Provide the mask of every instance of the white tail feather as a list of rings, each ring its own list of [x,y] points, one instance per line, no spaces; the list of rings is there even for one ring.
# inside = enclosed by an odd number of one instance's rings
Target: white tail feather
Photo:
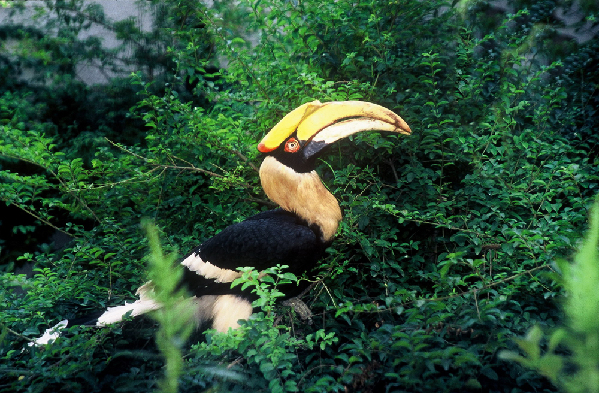
[[[63,320],[51,328],[47,329],[42,336],[36,339],[28,344],[30,346],[34,346],[45,345],[54,340],[60,336],[60,331],[66,328],[69,320]]]
[[[161,307],[160,304],[150,299],[145,300],[139,300],[133,303],[126,304],[122,306],[111,307],[98,318],[96,325],[99,326],[103,326],[121,321],[129,311],[131,316],[138,316]]]
[[[125,303],[125,305],[113,307],[109,307],[98,319],[96,325],[99,326],[103,326],[121,321],[129,311],[131,316],[138,316],[161,307],[161,305],[153,300],[150,293],[154,290],[151,282],[148,282],[137,289],[136,293],[139,297],[139,299],[133,303]]]

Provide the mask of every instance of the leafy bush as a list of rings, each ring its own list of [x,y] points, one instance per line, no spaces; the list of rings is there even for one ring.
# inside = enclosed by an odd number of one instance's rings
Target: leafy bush
[[[542,330],[537,326],[530,329],[525,338],[517,339],[517,345],[527,354],[526,358],[519,356],[516,352],[504,351],[499,354],[502,358],[516,361],[539,372],[567,392],[595,392],[599,390],[598,384],[599,376],[597,369],[599,362],[597,355],[597,333],[598,329],[596,316],[599,310],[599,298],[597,298],[597,287],[599,280],[597,245],[599,241],[599,200],[594,205],[590,215],[590,226],[586,239],[571,264],[561,260],[560,267],[563,273],[562,280],[566,295],[563,307],[566,318],[566,325],[557,329],[549,336],[546,352],[540,355],[544,349],[541,343],[543,336]]]
[[[597,70],[591,70],[595,43],[556,45],[556,24],[542,26],[562,3],[510,1],[514,14],[494,13],[490,2],[464,2],[456,9],[443,1],[402,1],[318,2],[217,2],[211,11],[189,1],[155,2],[165,22],[156,39],[166,48],[174,71],[154,80],[145,72],[135,72],[130,90],[139,92],[132,112],[142,123],[137,139],[122,138],[98,125],[89,129],[90,150],[84,152],[58,135],[59,123],[43,120],[44,102],[31,106],[32,95],[7,89],[2,97],[1,170],[1,199],[37,217],[36,226],[52,225],[74,236],[72,243],[61,251],[31,249],[19,258],[35,262],[36,276],[27,279],[5,272],[1,277],[3,288],[23,286],[25,293],[2,289],[0,318],[3,328],[0,387],[13,390],[136,391],[154,389],[163,365],[146,322],[130,322],[106,330],[75,329],[46,348],[28,348],[27,341],[58,321],[133,298],[132,290],[147,280],[143,264],[147,241],[138,228],[143,216],[152,218],[163,235],[165,253],[190,249],[227,226],[271,206],[259,187],[255,146],[261,135],[296,105],[312,100],[369,100],[399,112],[415,132],[408,138],[371,134],[340,143],[319,165],[318,172],[343,207],[344,217],[334,243],[319,266],[319,280],[304,300],[313,311],[312,326],[275,304],[277,289],[246,274],[263,296],[258,312],[236,332],[194,335],[185,353],[179,390],[253,391],[556,391],[550,381],[496,355],[533,326],[555,328],[563,313],[553,303],[563,290],[546,274],[555,270],[553,260],[570,254],[584,230],[588,207],[597,187],[597,137],[590,132],[597,123],[590,84],[597,84]],[[287,274],[273,269],[271,277],[289,281]],[[228,63],[219,70],[215,54]],[[163,37],[171,37],[177,45],[164,45]],[[24,224],[15,230],[28,233],[32,230]]]

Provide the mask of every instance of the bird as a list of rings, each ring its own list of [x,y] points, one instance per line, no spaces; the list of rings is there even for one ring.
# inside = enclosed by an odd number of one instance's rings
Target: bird
[[[316,160],[325,152],[327,147],[344,138],[364,131],[381,131],[410,135],[412,130],[401,117],[385,107],[365,101],[334,101],[322,103],[318,100],[304,103],[287,114],[263,137],[257,148],[264,157],[259,170],[261,185],[268,198],[280,207],[275,209],[261,212],[226,228],[191,251],[181,262],[183,272],[180,287],[185,287],[192,300],[197,327],[209,322],[216,331],[222,332],[239,327],[239,320],[248,319],[252,313],[252,294],[230,285],[243,274],[236,268],[250,267],[259,271],[278,265],[288,265],[288,271],[299,277],[305,273],[309,275],[332,242],[342,217],[338,201],[327,189],[316,172]],[[97,317],[87,321],[86,325],[105,326],[121,321],[125,315],[138,316],[162,307],[152,296],[152,283],[143,284],[137,291],[138,300],[121,306],[111,307]],[[47,331],[35,342],[44,344],[57,337],[60,330],[82,322],[65,320]],[[299,293],[300,288],[287,285],[285,296],[289,298]]]

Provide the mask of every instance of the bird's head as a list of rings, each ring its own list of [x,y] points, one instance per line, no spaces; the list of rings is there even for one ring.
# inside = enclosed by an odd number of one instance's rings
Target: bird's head
[[[392,132],[409,135],[411,131],[406,122],[395,113],[381,106],[369,102],[353,101],[336,101],[324,103],[313,101],[300,106],[289,113],[271,129],[258,145],[258,150],[275,158],[281,163],[300,173],[310,172],[314,167],[315,159],[324,148],[339,140],[359,132],[376,130]]]

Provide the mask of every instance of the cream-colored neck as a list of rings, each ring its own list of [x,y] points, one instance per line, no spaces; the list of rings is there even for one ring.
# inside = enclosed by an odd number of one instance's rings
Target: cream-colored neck
[[[266,156],[260,168],[260,175],[262,186],[268,197],[287,211],[294,212],[310,224],[316,224],[321,228],[324,241],[328,241],[335,235],[339,223],[342,217],[339,205],[334,196],[325,188],[316,172],[298,173],[280,162],[271,156]]]

